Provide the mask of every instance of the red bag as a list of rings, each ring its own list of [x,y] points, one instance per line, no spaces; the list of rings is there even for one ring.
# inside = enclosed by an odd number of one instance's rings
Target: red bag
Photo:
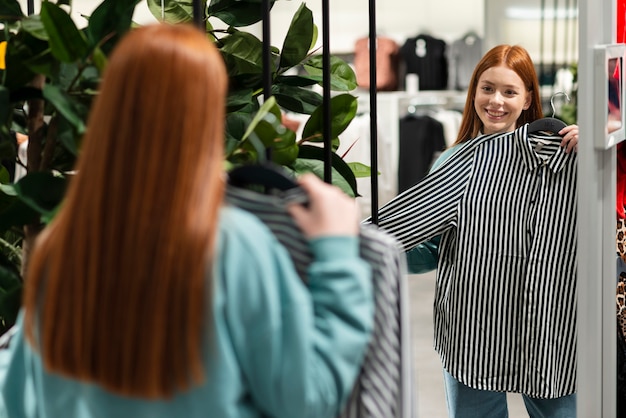
[[[382,37],[377,37],[376,42],[377,46],[376,51],[376,88],[380,91],[394,91],[398,89],[398,82],[399,46],[393,39]],[[370,88],[369,59],[369,38],[361,38],[356,41],[355,50],[354,64],[356,75],[357,83],[359,87]]]

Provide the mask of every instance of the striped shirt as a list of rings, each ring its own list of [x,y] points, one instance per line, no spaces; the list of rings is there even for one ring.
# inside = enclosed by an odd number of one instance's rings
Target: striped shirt
[[[376,228],[364,225],[360,229],[360,255],[372,268],[375,307],[373,332],[359,375],[343,411],[337,418],[402,418],[412,416],[411,376],[410,359],[412,354],[410,344],[409,329],[408,302],[404,280],[406,276],[406,261],[399,244],[392,236]],[[306,282],[308,267],[313,259],[307,240],[286,210],[285,202],[280,195],[264,194],[231,186],[226,189],[226,199],[228,203],[253,213],[273,232],[276,237],[287,249],[301,278]]]
[[[469,142],[423,180],[379,209],[379,226],[392,234],[409,250],[437,235],[441,235],[434,307],[435,345],[445,369],[459,381],[475,389],[516,392],[539,398],[556,398],[576,392],[576,268],[577,225],[576,154],[565,154],[557,139],[528,133],[525,125],[511,133],[481,136]]]

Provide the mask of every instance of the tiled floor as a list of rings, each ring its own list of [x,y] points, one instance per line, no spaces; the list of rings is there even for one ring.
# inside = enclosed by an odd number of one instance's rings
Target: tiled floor
[[[443,388],[443,379],[440,360],[433,347],[433,333],[432,310],[435,281],[435,272],[418,275],[410,275],[408,281],[411,304],[410,308],[411,316],[411,327],[412,347],[414,354],[414,400],[417,412],[416,418],[446,418],[445,394]],[[509,418],[528,418],[520,395],[509,396]]]

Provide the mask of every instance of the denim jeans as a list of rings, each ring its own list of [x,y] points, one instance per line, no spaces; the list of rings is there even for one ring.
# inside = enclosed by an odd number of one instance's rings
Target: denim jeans
[[[473,389],[459,382],[444,369],[444,381],[449,418],[508,418],[508,412],[506,396],[506,392],[499,392]],[[576,395],[572,394],[564,397],[552,399],[540,399],[522,395],[525,406],[531,418],[576,418]]]

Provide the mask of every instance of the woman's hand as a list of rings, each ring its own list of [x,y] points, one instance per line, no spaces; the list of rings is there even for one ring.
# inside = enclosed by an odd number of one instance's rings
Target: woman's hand
[[[565,148],[565,152],[568,153],[575,151],[577,152],[577,147],[579,136],[579,129],[577,125],[573,124],[564,128],[558,132],[563,138],[561,142],[561,146]]]
[[[353,236],[358,234],[359,228],[359,211],[355,200],[347,195],[338,187],[327,184],[313,174],[305,174],[299,178],[300,185],[307,193],[309,200],[308,207],[297,204],[290,204],[288,210],[304,234],[309,238],[324,236]]]

